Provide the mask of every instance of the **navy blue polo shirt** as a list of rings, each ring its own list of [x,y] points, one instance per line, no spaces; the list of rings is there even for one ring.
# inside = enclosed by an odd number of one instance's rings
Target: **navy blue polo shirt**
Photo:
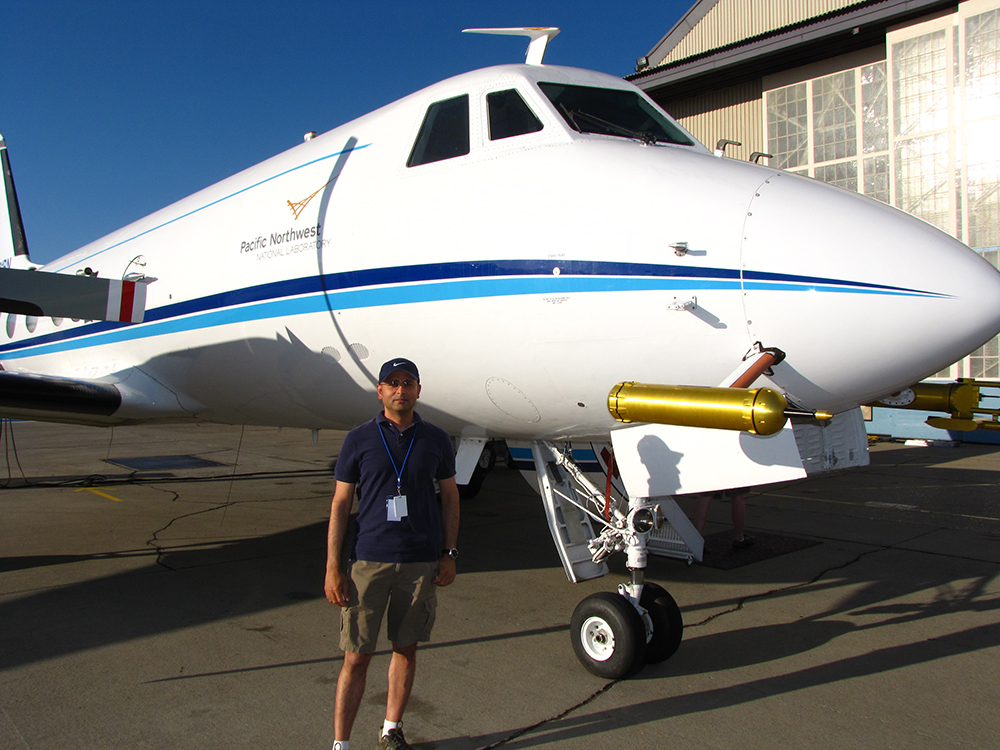
[[[433,481],[451,478],[456,474],[454,454],[450,438],[443,430],[425,421],[414,411],[414,422],[403,433],[381,412],[373,419],[348,432],[336,464],[335,479],[357,485],[358,502],[357,533],[353,557],[360,560],[392,563],[437,561],[440,557],[442,546],[442,527]],[[386,500],[397,494],[397,477],[393,462],[402,470],[401,489],[407,500],[407,515],[399,521],[388,521]]]

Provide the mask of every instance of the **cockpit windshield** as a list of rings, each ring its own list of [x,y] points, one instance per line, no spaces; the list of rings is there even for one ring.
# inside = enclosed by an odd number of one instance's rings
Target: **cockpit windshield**
[[[639,139],[646,143],[658,142],[692,146],[693,142],[676,126],[659,112],[637,93],[633,91],[544,82],[540,82],[538,86],[572,128],[579,132]]]

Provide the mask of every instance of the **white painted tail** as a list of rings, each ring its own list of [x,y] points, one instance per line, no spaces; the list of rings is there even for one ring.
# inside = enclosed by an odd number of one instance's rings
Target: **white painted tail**
[[[0,134],[0,165],[2,165],[3,189],[0,193],[0,268],[15,268],[24,269],[32,267],[28,253],[20,212],[6,145],[4,138]]]

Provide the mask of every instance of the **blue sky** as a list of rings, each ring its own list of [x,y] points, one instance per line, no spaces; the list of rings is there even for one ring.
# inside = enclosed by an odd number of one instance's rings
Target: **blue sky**
[[[436,2],[299,0],[266,3],[225,0],[0,0],[1,45],[0,130],[7,142],[32,259],[44,263],[294,145],[310,130],[323,132],[443,78],[488,65],[523,61],[527,39],[460,34],[464,27],[559,26],[563,32],[549,46],[545,62],[589,68],[621,76],[632,73],[636,58],[649,52],[691,6],[694,0],[665,0],[638,4],[553,0]]]

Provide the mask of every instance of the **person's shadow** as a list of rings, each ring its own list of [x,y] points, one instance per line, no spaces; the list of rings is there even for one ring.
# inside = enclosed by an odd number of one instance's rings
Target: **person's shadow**
[[[672,487],[676,490],[680,485],[680,475],[679,464],[684,455],[671,449],[660,437],[653,435],[647,435],[640,439],[637,445],[640,460],[646,469],[648,479],[645,493],[636,493],[644,497],[661,496],[674,493],[663,491],[664,487]],[[653,489],[653,476],[656,477],[657,490]]]

